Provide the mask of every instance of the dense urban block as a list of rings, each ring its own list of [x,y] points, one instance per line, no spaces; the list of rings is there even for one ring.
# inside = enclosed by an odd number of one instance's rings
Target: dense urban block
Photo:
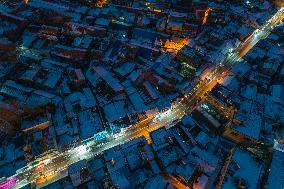
[[[92,0],[0,0],[0,189],[36,188],[59,189],[279,189],[284,189],[284,1],[279,0]]]

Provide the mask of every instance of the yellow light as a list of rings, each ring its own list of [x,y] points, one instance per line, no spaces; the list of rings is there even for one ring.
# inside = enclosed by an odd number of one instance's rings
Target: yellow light
[[[206,24],[209,13],[209,12],[213,10],[212,8],[207,8],[205,11],[202,23],[202,25],[205,25]]]
[[[173,52],[177,53],[180,50],[187,44],[188,44],[189,40],[188,38],[173,38],[173,39],[169,41],[170,40],[167,40],[164,46],[164,49],[163,50],[167,52]]]
[[[99,8],[103,7],[103,5],[107,3],[107,0],[98,0],[100,1],[96,2],[95,6],[97,7],[101,7]]]

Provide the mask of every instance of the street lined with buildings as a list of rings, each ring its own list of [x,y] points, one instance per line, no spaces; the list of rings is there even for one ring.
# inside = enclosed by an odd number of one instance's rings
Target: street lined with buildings
[[[80,145],[61,152],[48,152],[40,158],[35,160],[25,167],[17,172],[17,174],[2,180],[0,186],[1,189],[14,188],[20,188],[30,183],[34,183],[43,178],[47,180],[53,176],[65,171],[72,164],[84,159],[89,159],[109,149],[127,142],[135,138],[142,136],[149,135],[151,132],[163,127],[170,128],[172,124],[182,119],[187,114],[194,110],[196,106],[201,104],[205,100],[206,96],[226,75],[234,63],[238,61],[252,48],[262,39],[265,39],[276,26],[282,21],[284,14],[284,8],[280,8],[278,12],[269,19],[264,25],[257,29],[242,43],[235,49],[232,49],[225,60],[216,66],[211,73],[209,73],[205,80],[199,82],[192,90],[189,94],[175,102],[172,105],[169,109],[151,116],[145,120],[132,125],[124,129],[120,133],[112,134],[108,134],[108,133],[97,141],[95,141],[88,139]]]

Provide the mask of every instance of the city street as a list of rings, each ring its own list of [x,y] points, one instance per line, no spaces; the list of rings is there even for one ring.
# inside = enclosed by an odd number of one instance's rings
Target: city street
[[[230,52],[224,62],[218,64],[208,76],[204,80],[199,82],[193,90],[186,96],[177,102],[174,102],[168,110],[161,112],[121,131],[121,133],[105,135],[105,137],[96,142],[94,138],[88,139],[78,146],[62,152],[55,153],[53,151],[30,163],[25,167],[17,171],[17,174],[10,177],[0,182],[0,189],[16,188],[20,188],[30,183],[41,183],[46,181],[50,181],[59,175],[71,165],[81,160],[93,158],[95,156],[104,152],[104,151],[125,143],[135,138],[143,136],[149,139],[150,133],[163,127],[169,128],[182,119],[187,114],[192,111],[205,100],[206,96],[218,83],[221,80],[227,75],[225,73],[231,68],[234,63],[238,61],[261,40],[266,38],[275,27],[282,21],[284,14],[284,8],[281,8],[278,12],[269,19],[261,28],[257,29],[242,43],[235,49]]]

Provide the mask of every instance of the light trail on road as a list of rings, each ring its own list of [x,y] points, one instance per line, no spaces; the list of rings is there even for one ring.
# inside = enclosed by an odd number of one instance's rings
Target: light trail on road
[[[217,84],[218,80],[222,80],[226,75],[225,73],[229,70],[234,63],[238,61],[260,40],[266,38],[275,27],[282,21],[284,13],[284,8],[282,7],[279,11],[260,28],[256,30],[242,43],[228,54],[227,58],[222,63],[218,64],[208,76],[207,79],[200,81],[190,93],[180,100],[173,103],[167,112],[160,112],[152,118],[152,116],[136,124],[131,126],[117,134],[112,134],[104,133],[90,138],[82,142],[82,144],[78,146],[62,152],[59,152],[55,150],[50,151],[37,158],[35,161],[28,163],[28,165],[18,170],[15,175],[5,179],[0,180],[0,189],[20,188],[30,183],[35,183],[40,179],[49,177],[55,174],[59,174],[67,169],[72,164],[84,159],[90,159],[97,155],[102,153],[106,150],[127,142],[135,138],[142,136],[145,132],[150,133],[160,128],[170,125],[174,122],[179,120],[188,113],[194,110],[194,108],[204,100],[207,93],[213,89]]]

